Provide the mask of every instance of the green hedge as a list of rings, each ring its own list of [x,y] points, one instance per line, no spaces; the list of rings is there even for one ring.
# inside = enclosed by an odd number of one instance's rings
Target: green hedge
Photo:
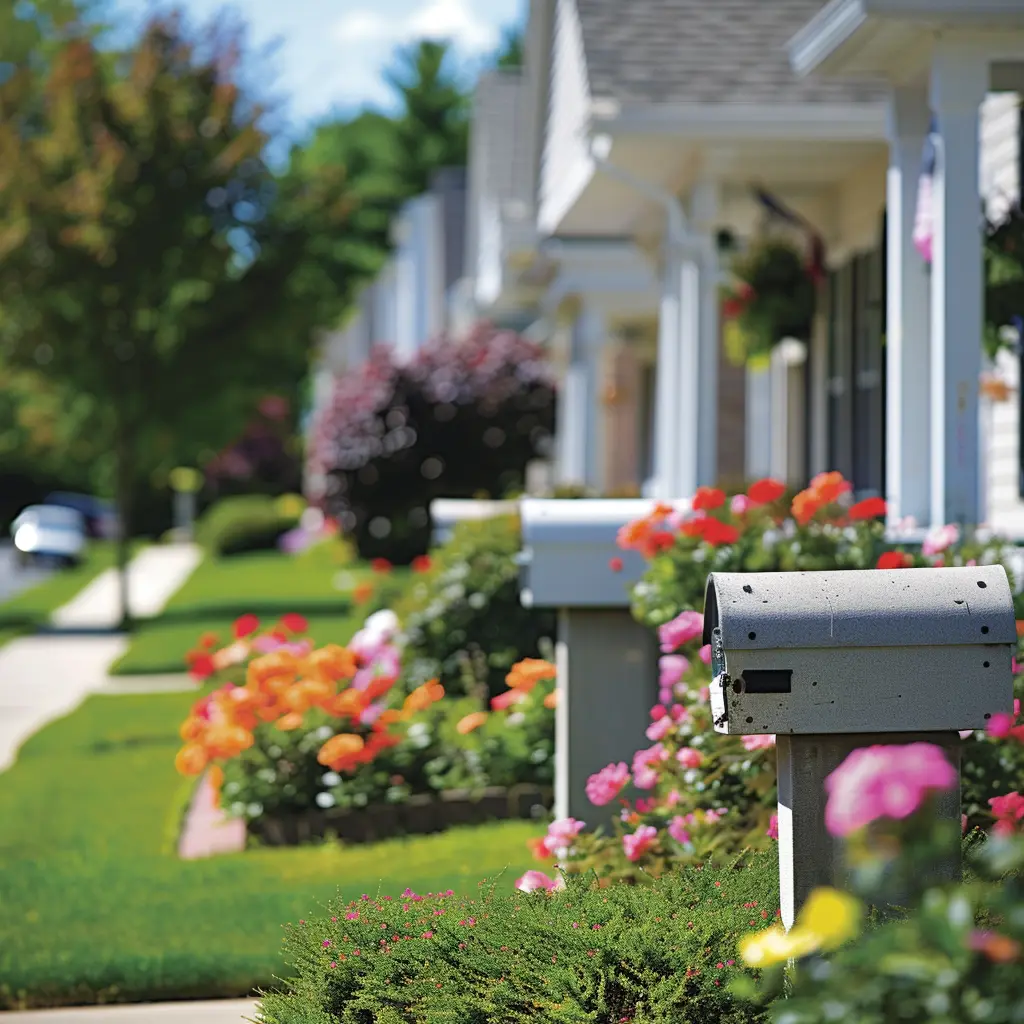
[[[303,500],[293,496],[275,498],[263,495],[245,495],[221,499],[210,507],[197,522],[195,534],[197,542],[215,556],[219,557],[274,548],[283,534],[298,526]]]

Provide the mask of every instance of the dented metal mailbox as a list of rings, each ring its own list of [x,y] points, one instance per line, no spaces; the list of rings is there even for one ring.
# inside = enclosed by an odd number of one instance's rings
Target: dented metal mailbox
[[[711,703],[715,731],[728,734],[819,735],[841,733],[938,732],[983,728],[990,714],[1012,708],[1011,658],[1017,639],[1011,588],[1002,565],[976,567],[765,573],[712,573],[706,586],[704,640],[712,649]]]

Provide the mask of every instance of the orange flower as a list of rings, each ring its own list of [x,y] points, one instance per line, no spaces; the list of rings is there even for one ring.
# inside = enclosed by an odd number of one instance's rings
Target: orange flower
[[[545,861],[554,859],[554,855],[549,851],[545,841],[545,837],[535,837],[527,840],[527,845],[536,860]]]
[[[488,715],[485,711],[477,711],[466,715],[456,724],[456,731],[461,735],[466,735],[480,727],[486,723]]]
[[[885,515],[887,508],[886,501],[880,497],[872,497],[856,503],[849,510],[849,518],[853,521],[874,519]]]
[[[194,741],[200,738],[205,730],[205,724],[202,720],[195,716],[190,715],[182,724],[179,730],[180,738],[187,743]]]
[[[199,647],[206,650],[216,647],[219,642],[218,636],[212,632],[204,632],[199,640]]]
[[[556,667],[551,663],[542,659],[526,658],[513,665],[506,678],[506,683],[511,689],[528,692],[534,688],[541,681],[554,678],[556,674]]]
[[[331,698],[325,705],[325,710],[333,716],[341,718],[356,718],[366,709],[368,702],[364,694],[360,691],[348,689]]]
[[[843,478],[842,474],[836,471],[818,474],[812,479],[810,487],[816,494],[821,504],[830,504],[836,501],[843,494],[849,492],[853,486]]]
[[[189,743],[179,750],[175,758],[175,768],[180,774],[188,776],[199,776],[209,761],[207,751],[197,743]]]
[[[423,684],[412,691],[406,698],[403,705],[403,710],[406,714],[410,714],[428,709],[431,705],[444,696],[444,690],[435,678]]]
[[[558,690],[554,690],[545,696],[543,703],[545,707],[552,710],[556,708],[558,703]]]
[[[815,492],[809,488],[800,492],[794,497],[791,508],[793,516],[800,525],[806,525],[820,509],[822,503]]]
[[[372,702],[385,695],[394,685],[397,681],[397,677],[385,675],[378,675],[371,680],[364,691],[368,700]]]
[[[317,759],[319,763],[338,770],[337,766],[346,764],[362,752],[365,745],[363,737],[353,734],[339,734],[327,740],[318,753]]]
[[[277,728],[283,731],[293,731],[301,727],[303,723],[303,715],[299,712],[291,712],[281,717],[277,722]]]
[[[709,511],[720,507],[725,504],[726,499],[726,495],[721,489],[704,486],[700,486],[697,490],[692,503],[693,510],[698,511]]]
[[[353,589],[352,594],[353,601],[358,605],[364,604],[372,598],[374,593],[374,587],[372,583],[366,581],[358,583]]]
[[[332,682],[351,679],[355,676],[357,669],[357,664],[355,656],[348,648],[333,644],[329,644],[311,653],[308,657],[307,663],[311,672],[319,677]]]
[[[748,498],[756,504],[769,504],[779,500],[785,492],[785,484],[770,478],[766,478],[757,481],[750,486],[747,493]]]

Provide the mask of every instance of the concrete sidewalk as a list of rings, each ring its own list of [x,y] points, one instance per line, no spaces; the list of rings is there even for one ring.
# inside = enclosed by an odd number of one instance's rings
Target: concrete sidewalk
[[[133,559],[129,567],[129,599],[133,615],[140,618],[157,615],[195,569],[201,558],[201,548],[192,544],[171,544],[146,548]],[[115,629],[120,621],[120,596],[117,569],[109,569],[102,572],[70,601],[55,611],[51,617],[52,625],[62,629]]]
[[[151,1004],[135,1004],[120,1006],[92,1007],[0,1013],[0,1020],[5,1024],[150,1024],[235,1024],[256,1017],[256,1004],[248,999],[203,1002],[182,1002]]]

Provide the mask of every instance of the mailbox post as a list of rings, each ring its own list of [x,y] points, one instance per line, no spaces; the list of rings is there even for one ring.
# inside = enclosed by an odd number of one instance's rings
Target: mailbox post
[[[521,504],[523,542],[520,602],[525,606],[558,610],[555,811],[557,817],[572,816],[594,826],[606,823],[618,810],[616,805],[597,809],[585,796],[587,778],[611,762],[630,762],[635,751],[648,744],[644,733],[650,722],[649,713],[658,693],[658,648],[656,634],[635,621],[630,612],[630,587],[641,578],[646,565],[638,554],[619,551],[616,541],[619,528],[651,511],[652,503],[644,500],[524,499]],[[617,573],[609,563],[620,558],[623,566]]]
[[[704,641],[712,646],[711,704],[715,731],[727,734],[775,734],[777,739],[780,882],[783,921],[787,929],[812,888],[842,881],[841,846],[824,828],[825,778],[857,747],[925,741],[942,747],[960,774],[960,730],[983,728],[993,712],[1010,710],[1012,703],[1011,659],[1016,639],[1012,594],[1003,566],[964,568],[729,574],[711,574],[706,588]],[[957,825],[953,835],[960,836],[960,788],[939,798],[936,813]],[[950,845],[944,871],[950,879],[960,878],[960,841]]]

